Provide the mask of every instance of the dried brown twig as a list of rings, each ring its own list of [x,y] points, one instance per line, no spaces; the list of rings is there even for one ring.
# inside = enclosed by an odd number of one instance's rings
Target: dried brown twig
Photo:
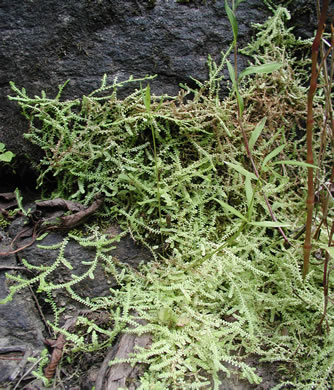
[[[47,231],[62,229],[71,229],[80,225],[86,221],[90,216],[98,210],[105,200],[102,196],[98,195],[95,200],[90,206],[86,208],[79,203],[65,200],[57,198],[57,199],[46,201],[36,203],[37,211],[35,214],[31,214],[30,221],[34,226],[17,233],[19,234],[13,239],[11,246],[13,245],[16,240],[28,231],[31,231],[32,240],[28,243],[12,251],[0,252],[0,256],[6,256],[15,254],[32,245],[36,240],[38,236]],[[42,217],[42,213],[40,209],[44,209],[50,208],[53,209],[51,217],[47,218]],[[62,216],[64,211],[73,211],[73,214]],[[61,212],[54,210],[61,208]]]
[[[310,86],[307,101],[307,133],[306,137],[307,149],[307,163],[312,165],[314,164],[313,149],[313,99],[317,88],[318,66],[318,58],[320,47],[321,39],[324,29],[328,7],[328,0],[324,0],[318,24],[317,32],[312,45],[312,64]],[[305,278],[309,271],[309,267],[311,248],[311,236],[314,202],[314,182],[313,167],[309,166],[308,168],[308,192],[306,204],[307,210],[306,229],[304,246],[303,278]]]

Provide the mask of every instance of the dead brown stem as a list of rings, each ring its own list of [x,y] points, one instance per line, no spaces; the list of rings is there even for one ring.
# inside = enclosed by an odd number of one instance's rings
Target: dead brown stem
[[[307,149],[307,158],[306,160],[308,164],[314,164],[312,141],[313,119],[313,100],[317,85],[317,72],[318,56],[320,48],[320,44],[325,24],[328,6],[328,0],[324,0],[318,24],[317,32],[312,45],[312,64],[310,86],[307,101],[307,133],[306,137]],[[303,278],[305,278],[309,270],[309,264],[311,249],[311,234],[314,203],[314,185],[313,168],[308,166],[308,192],[306,204],[307,211],[305,239],[304,244]]]

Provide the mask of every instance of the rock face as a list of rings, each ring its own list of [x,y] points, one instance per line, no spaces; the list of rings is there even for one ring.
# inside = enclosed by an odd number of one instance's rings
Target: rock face
[[[221,50],[226,51],[232,40],[232,32],[224,7],[224,0],[125,0],[121,1],[101,0],[28,0],[22,1],[2,0],[0,6],[0,103],[0,141],[6,144],[8,149],[18,154],[27,153],[29,157],[38,158],[36,151],[22,136],[28,126],[16,104],[8,101],[7,95],[12,93],[8,82],[12,80],[19,87],[25,87],[30,95],[39,94],[44,89],[51,98],[56,95],[58,85],[71,80],[63,96],[67,98],[79,97],[98,87],[103,74],[107,73],[111,81],[115,76],[121,81],[132,75],[136,77],[158,74],[152,85],[155,94],[177,94],[179,83],[193,83],[190,77],[201,80],[207,79],[206,61],[209,54],[218,60]],[[239,28],[238,43],[241,48],[250,40],[253,32],[252,23],[262,23],[271,13],[262,0],[245,0],[240,3],[237,14]],[[296,25],[297,35],[308,37],[312,36],[316,23],[314,0],[298,0],[294,2],[291,26]],[[247,62],[241,59],[241,69]]]
[[[135,77],[157,74],[157,78],[152,84],[153,91],[157,94],[166,94],[173,95],[177,93],[179,83],[192,83],[190,76],[203,81],[207,76],[206,60],[209,54],[218,60],[221,50],[226,50],[232,41],[232,32],[224,7],[224,0],[191,1],[161,0],[125,0],[121,1],[101,0],[28,0],[16,2],[9,0],[2,0],[0,6],[0,32],[2,38],[0,44],[0,142],[4,142],[10,150],[16,153],[26,152],[30,155],[34,155],[31,145],[23,140],[22,135],[27,129],[27,123],[21,115],[16,104],[8,101],[7,95],[12,93],[9,86],[9,80],[14,81],[18,87],[25,87],[30,95],[39,94],[44,89],[51,98],[56,95],[58,85],[70,79],[69,85],[63,93],[66,98],[80,97],[98,87],[103,74],[107,73],[111,80],[116,76],[120,81],[127,79],[131,74]],[[252,23],[262,22],[271,14],[261,0],[247,0],[240,4],[238,10],[239,36],[238,42],[242,46],[250,39],[252,32]]]
[[[0,6],[0,32],[2,38],[0,42],[0,141],[17,154],[27,153],[30,158],[38,158],[36,151],[22,136],[28,126],[16,104],[8,101],[7,95],[12,93],[9,86],[11,79],[20,87],[25,87],[31,95],[39,94],[44,89],[51,98],[56,95],[58,85],[71,80],[63,96],[67,98],[79,97],[97,88],[104,73],[112,79],[125,80],[131,75],[135,77],[157,74],[157,78],[152,84],[155,94],[177,94],[179,83],[193,83],[190,77],[201,80],[207,79],[206,61],[209,54],[219,60],[220,52],[227,49],[232,40],[232,32],[224,7],[224,0],[125,0],[121,1],[101,0],[28,0],[21,1],[2,0]],[[245,0],[240,3],[237,13],[239,29],[238,43],[241,48],[250,40],[253,32],[252,23],[262,23],[271,13],[262,0]],[[297,0],[293,2],[278,1],[273,3],[289,3],[293,14],[290,25],[296,27],[297,36],[312,37],[316,23],[316,14],[313,0]],[[247,63],[241,60],[241,68]]]
[[[22,373],[23,365],[20,365],[20,361],[24,361],[29,357],[38,355],[44,347],[43,342],[43,333],[44,327],[31,295],[26,293],[16,295],[13,300],[5,304],[0,304],[0,388],[7,388],[2,386],[11,381],[16,381]],[[16,267],[16,259],[14,255],[1,257],[0,284],[0,300],[5,298],[8,293],[7,282],[5,273]],[[10,242],[3,233],[0,233],[1,238],[0,243],[0,252],[6,252],[11,250],[10,246]]]
[[[44,341],[47,334],[47,330],[43,323],[40,310],[34,300],[31,292],[27,287],[14,295],[12,300],[4,304],[0,304],[0,389],[6,388],[11,389],[23,374],[29,371],[28,357],[37,357],[45,347]],[[22,264],[22,259],[26,259],[32,266],[50,266],[56,261],[60,251],[49,248],[64,241],[64,232],[56,231],[50,233],[41,241],[37,241],[23,250],[7,256],[0,256],[1,261],[0,274],[0,300],[5,298],[9,292],[10,281],[6,277],[6,272],[13,274],[23,272],[23,277],[31,278],[32,271],[27,275]],[[66,267],[58,266],[56,270],[48,276],[48,281],[54,284],[65,283],[72,279],[71,274],[78,276],[84,275],[88,269],[87,261],[93,261],[95,254],[94,249],[85,248],[79,245],[75,240],[70,239],[64,250],[64,256],[71,267],[71,271]],[[74,292],[84,299],[97,296],[102,297],[110,295],[110,288],[117,288],[117,283],[100,260],[93,272],[94,278],[87,277],[72,287]],[[147,262],[153,259],[147,249],[140,247],[127,235],[115,241],[112,247],[112,259],[117,269],[123,264],[136,269],[140,262]],[[6,233],[0,229],[0,253],[6,253],[25,246],[32,242],[31,237],[19,237],[21,232],[26,229],[25,218],[21,217],[14,220]],[[66,309],[66,316],[77,315],[81,309],[87,309],[87,306],[70,298],[63,289],[53,290],[52,296],[59,308]],[[111,224],[106,231],[110,240],[122,232],[117,225]],[[43,319],[53,321],[53,315],[50,307],[43,310]],[[29,387],[29,389],[43,390],[44,388],[40,382],[36,387]],[[89,383],[89,376],[82,378],[82,384]],[[9,245],[13,242],[14,237],[18,237],[14,248]],[[109,322],[109,313],[104,315]],[[87,388],[92,389],[93,384]]]

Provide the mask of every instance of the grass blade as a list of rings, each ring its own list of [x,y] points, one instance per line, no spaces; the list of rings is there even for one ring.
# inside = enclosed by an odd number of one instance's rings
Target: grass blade
[[[230,212],[239,218],[246,222],[247,222],[247,219],[237,210],[233,207],[226,203],[216,198],[213,198],[213,200],[215,200],[226,210]]]
[[[262,164],[262,168],[264,168],[270,160],[271,160],[276,156],[284,149],[286,145],[284,144],[282,145],[281,145],[276,148],[264,158],[264,160]]]
[[[251,135],[249,142],[249,146],[250,150],[252,150],[255,144],[263,129],[265,125],[266,121],[267,118],[265,116],[256,126]]]
[[[287,227],[291,226],[290,224],[286,223],[271,221],[261,221],[257,222],[249,222],[250,225],[262,227],[274,227],[272,228],[281,227]]]
[[[232,27],[233,34],[234,40],[234,45],[237,41],[238,29],[238,26],[236,18],[234,13],[230,7],[229,6],[227,0],[225,0],[225,10],[229,20]]]
[[[243,176],[248,177],[248,178],[257,180],[257,178],[255,174],[251,172],[250,172],[244,168],[240,165],[225,161],[226,164],[234,169],[243,175]]]
[[[269,64],[265,64],[257,66],[250,66],[245,69],[241,72],[240,71],[239,80],[240,80],[244,77],[251,74],[258,74],[271,73],[279,69],[283,64],[281,63],[267,63]]]
[[[309,168],[319,169],[319,167],[315,165],[300,161],[292,160],[281,160],[273,163],[273,165],[280,164],[294,165],[303,167],[308,168]]]

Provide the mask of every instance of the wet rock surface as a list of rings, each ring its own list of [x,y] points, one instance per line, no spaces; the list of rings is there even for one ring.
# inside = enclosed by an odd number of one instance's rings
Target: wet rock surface
[[[44,325],[36,308],[35,303],[29,291],[23,291],[14,296],[12,301],[0,305],[0,388],[18,379],[24,369],[24,365],[22,364],[27,357],[37,356],[44,347],[43,340]],[[1,257],[0,270],[0,299],[4,299],[8,293],[8,282],[4,273],[20,271],[14,267],[19,267],[14,255],[4,257]],[[2,232],[0,244],[0,252],[5,252],[10,250],[10,241]]]
[[[132,75],[136,77],[155,74],[159,75],[152,83],[153,93],[175,95],[179,88],[179,83],[195,84],[190,77],[204,81],[208,76],[206,63],[209,54],[218,61],[222,50],[226,51],[232,40],[232,31],[224,9],[224,0],[216,0],[183,2],[159,0],[129,0],[119,1],[101,0],[97,1],[85,0],[35,0],[14,2],[10,0],[2,0],[0,7],[0,31],[2,38],[0,45],[0,141],[5,143],[8,149],[16,153],[27,152],[33,158],[38,158],[36,151],[21,135],[27,131],[27,124],[15,102],[8,102],[7,95],[12,93],[8,82],[13,80],[19,88],[25,87],[31,96],[39,95],[44,89],[49,97],[55,97],[59,85],[70,79],[70,83],[64,91],[64,98],[77,98],[99,87],[103,74],[107,73],[111,80],[116,77],[121,81]],[[260,23],[271,14],[261,0],[248,0],[241,3],[238,10],[239,37],[238,42],[242,48],[252,37],[252,23]],[[247,61],[240,59],[240,67],[245,66]],[[128,93],[125,89],[122,94]]]

